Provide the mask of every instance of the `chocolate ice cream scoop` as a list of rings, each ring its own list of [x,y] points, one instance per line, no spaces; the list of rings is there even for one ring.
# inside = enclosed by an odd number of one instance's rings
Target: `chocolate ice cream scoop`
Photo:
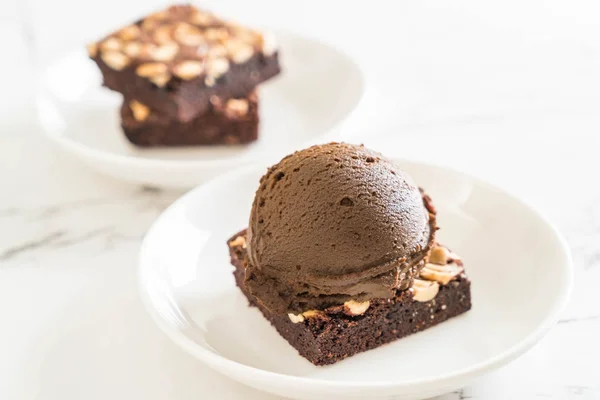
[[[434,239],[435,225],[435,212],[428,199],[400,169],[377,153],[360,146],[341,143],[332,143],[311,147],[288,156],[270,168],[260,181],[260,186],[256,193],[249,220],[245,285],[258,301],[274,313],[297,313],[312,309],[321,309],[350,300],[362,301],[374,298],[391,298],[399,290],[408,289],[423,264],[423,260]]]

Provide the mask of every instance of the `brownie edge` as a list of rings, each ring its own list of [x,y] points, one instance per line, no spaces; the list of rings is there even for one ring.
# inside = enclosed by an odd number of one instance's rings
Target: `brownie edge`
[[[257,140],[259,132],[259,105],[257,93],[253,92],[244,97],[231,99],[223,102],[217,99],[212,103],[210,109],[205,113],[188,122],[181,122],[155,112],[139,101],[124,102],[121,108],[121,126],[126,137],[132,144],[141,147],[160,147],[206,145],[226,145],[247,144]]]
[[[250,305],[258,308],[266,319],[271,323],[283,338],[305,358],[317,366],[332,364],[358,353],[372,349],[414,333],[422,331],[468,311],[471,307],[470,281],[463,272],[453,280],[444,285],[440,285],[438,294],[430,301],[420,302],[413,299],[413,292],[409,290],[400,291],[395,298],[371,300],[370,306],[363,315],[351,317],[342,312],[341,307],[333,307],[297,323],[292,322],[288,316],[273,314],[256,302],[244,286],[244,272],[245,240],[246,230],[238,233],[228,240],[231,262],[235,269],[233,273],[237,285],[248,300]]]

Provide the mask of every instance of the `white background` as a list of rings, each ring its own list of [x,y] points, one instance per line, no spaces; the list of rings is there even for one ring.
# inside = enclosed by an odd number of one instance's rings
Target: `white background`
[[[471,0],[445,1],[302,1],[205,1],[205,5],[243,22],[291,30],[319,38],[341,48],[357,60],[366,73],[369,86],[365,108],[345,134],[391,154],[434,160],[461,168],[505,186],[533,202],[555,220],[571,245],[576,265],[576,290],[560,322],[536,348],[515,362],[442,399],[600,399],[600,295],[597,287],[600,275],[600,5],[595,0],[557,1],[508,0],[497,2]],[[135,187],[99,176],[52,149],[38,134],[30,99],[37,72],[52,59],[166,2],[150,1],[0,0],[0,28],[2,92],[0,99],[0,357],[0,399],[147,399],[272,398],[222,378],[178,350],[162,335],[145,314],[136,294],[135,269],[139,240],[157,214],[180,194]]]

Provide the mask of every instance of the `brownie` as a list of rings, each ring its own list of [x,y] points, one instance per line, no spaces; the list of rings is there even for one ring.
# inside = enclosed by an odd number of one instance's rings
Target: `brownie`
[[[137,100],[125,101],[121,108],[121,125],[127,139],[135,145],[144,147],[169,146],[232,144],[245,144],[255,141],[258,136],[259,115],[258,110],[258,96],[254,91],[245,97],[239,98],[234,98],[224,101],[214,97],[208,110],[187,123],[171,119],[167,116],[151,109]]]
[[[353,310],[353,305],[347,303],[322,310],[312,310],[299,315],[279,315],[271,313],[251,296],[244,285],[246,231],[242,231],[229,239],[228,244],[232,263],[235,267],[234,275],[236,283],[248,300],[251,306],[257,307],[263,315],[275,328],[301,355],[317,366],[331,364],[358,353],[372,349],[417,332],[422,331],[465,312],[471,309],[470,281],[462,271],[462,262],[458,259],[446,259],[447,266],[427,264],[421,276],[409,290],[399,291],[393,299],[372,299],[366,310]]]
[[[210,100],[215,97],[225,100],[246,95],[262,82],[280,73],[277,48],[274,40],[271,36],[231,23],[224,22],[213,15],[189,5],[179,5],[150,15],[88,46],[89,55],[96,62],[102,73],[105,86],[124,95],[127,101],[136,100],[172,119],[187,122],[204,113],[211,107]]]

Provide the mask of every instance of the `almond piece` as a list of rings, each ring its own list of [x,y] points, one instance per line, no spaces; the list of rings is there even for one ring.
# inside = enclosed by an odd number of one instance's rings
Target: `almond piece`
[[[118,36],[124,41],[128,41],[136,39],[140,36],[140,28],[136,25],[131,25],[122,29],[118,32]]]
[[[161,10],[163,11],[158,11],[148,16],[147,18],[158,20],[160,21],[168,19],[170,15],[169,12],[169,10]]]
[[[439,265],[443,265],[447,264],[449,256],[449,252],[445,247],[439,246],[438,246],[431,248],[428,258],[429,263],[437,264]]]
[[[215,45],[209,47],[207,53],[207,58],[211,59],[215,59],[225,57],[227,54],[227,50],[225,46],[221,45]]]
[[[150,31],[156,27],[160,22],[159,20],[147,17],[147,18],[142,21],[141,26],[142,30],[147,32]]]
[[[180,63],[173,67],[173,73],[178,77],[185,80],[189,80],[199,76],[204,72],[204,66],[203,62],[197,61],[188,60]]]
[[[254,45],[258,43],[262,43],[262,36],[258,32],[242,27],[235,27],[234,34],[235,38],[247,44]]]
[[[229,37],[229,33],[226,29],[222,28],[209,28],[204,31],[204,35],[206,39],[210,41],[221,42],[225,40]]]
[[[217,78],[221,76],[227,72],[229,68],[229,63],[227,59],[223,58],[216,58],[207,60],[206,67],[207,75],[212,77]]]
[[[164,75],[168,70],[167,64],[162,63],[153,62],[149,63],[145,63],[140,65],[136,68],[136,74],[142,77],[152,77],[160,75]]]
[[[164,11],[160,11],[150,15],[145,18],[142,22],[141,26],[143,30],[150,30],[154,28],[164,20],[168,18],[169,16],[168,12]]]
[[[453,252],[449,251],[448,258],[448,262],[451,263],[456,263],[460,265],[462,262],[461,257],[457,254]]]
[[[249,105],[247,99],[229,99],[226,104],[225,109],[225,113],[227,117],[232,118],[238,118],[247,114],[249,109]]]
[[[163,87],[168,83],[171,78],[171,76],[168,72],[164,74],[158,75],[150,77],[149,76],[149,80],[155,84],[157,86],[162,88]]]
[[[129,106],[133,114],[134,118],[138,121],[143,121],[148,117],[150,113],[150,109],[148,107],[141,103],[135,100],[134,100],[130,102]]]
[[[261,50],[263,54],[267,56],[271,56],[277,51],[278,47],[277,41],[274,35],[270,33],[265,33],[262,35],[261,46]]]
[[[211,76],[207,76],[204,81],[206,86],[210,87],[214,86],[216,82],[215,78]]]
[[[89,55],[91,58],[95,58],[97,55],[98,51],[98,47],[97,43],[89,43],[86,47]]]
[[[121,50],[122,46],[122,44],[120,40],[114,37],[110,37],[100,43],[100,49],[103,51],[117,51]]]
[[[200,29],[190,24],[186,23],[179,23],[175,29],[173,37],[180,43],[186,46],[190,46],[192,47],[199,46],[206,43],[205,37]]]
[[[232,60],[237,64],[241,64],[247,61],[253,56],[254,52],[254,48],[250,45],[243,42],[241,40],[231,39],[226,42],[225,46]]]
[[[138,42],[132,41],[133,42],[129,42],[124,45],[123,52],[130,57],[135,58],[139,57],[142,52],[142,44]]]
[[[436,282],[415,279],[413,285],[411,289],[413,292],[413,299],[420,302],[426,302],[431,300],[435,298],[439,291],[439,284]]]
[[[239,236],[232,241],[229,244],[230,247],[236,247],[241,246],[244,248],[246,248],[246,241],[244,236]]]
[[[301,315],[305,318],[310,318],[317,317],[322,314],[322,312],[318,310],[309,310],[307,311],[302,313]]]
[[[160,61],[167,62],[172,60],[176,55],[179,50],[179,46],[174,42],[170,42],[156,47],[151,47],[149,50],[149,55],[152,60],[156,61]]]
[[[119,52],[115,51],[106,51],[101,53],[101,58],[106,65],[115,70],[121,70],[125,68],[129,64],[130,60],[127,56]]]
[[[420,272],[420,276],[425,279],[438,282],[444,285],[448,284],[448,283],[458,275],[463,272],[464,268],[456,264],[452,263],[453,264],[439,265],[430,263],[426,263],[424,268]]]
[[[292,323],[299,323],[304,321],[304,316],[301,314],[297,315],[290,313],[288,313],[288,316]]]
[[[344,303],[344,313],[351,316],[358,316],[363,314],[367,311],[370,306],[370,301],[358,302],[354,300],[349,300]]]
[[[168,25],[162,25],[155,29],[155,30],[152,36],[157,44],[162,45],[169,43],[173,41],[172,27]]]
[[[211,95],[209,99],[209,100],[212,105],[216,107],[220,107],[222,105],[222,101],[219,97],[215,95]]]
[[[210,25],[215,19],[212,15],[198,10],[196,10],[191,14],[190,18],[190,22],[197,25],[204,26]]]

